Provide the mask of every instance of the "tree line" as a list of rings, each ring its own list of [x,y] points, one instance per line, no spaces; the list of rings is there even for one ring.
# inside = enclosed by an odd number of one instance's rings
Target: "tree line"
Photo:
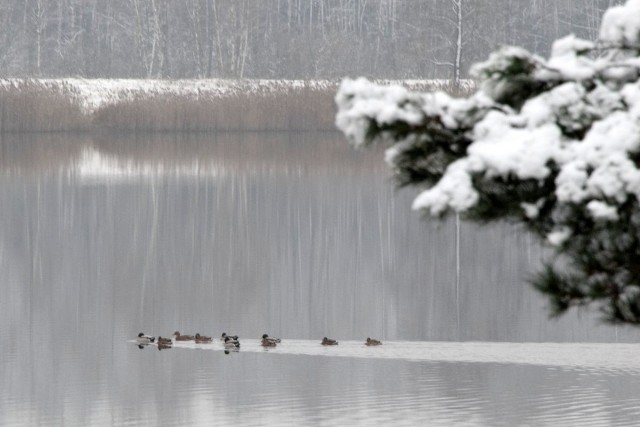
[[[535,53],[547,56],[553,40],[570,32],[589,40],[595,40],[604,9],[622,2],[611,0],[491,0],[181,0],[4,0],[0,5],[0,75],[7,77],[42,77],[215,78],[263,78],[312,79],[362,75],[377,78],[436,78],[457,79],[467,77],[470,65],[487,57],[490,52],[505,44],[522,46]]]

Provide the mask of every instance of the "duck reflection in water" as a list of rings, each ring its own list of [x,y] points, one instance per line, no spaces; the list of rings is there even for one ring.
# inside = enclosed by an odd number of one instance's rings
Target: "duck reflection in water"
[[[157,348],[158,346],[158,350],[169,349],[173,348],[171,344],[166,344],[158,343]]]
[[[160,350],[172,348],[172,340],[168,338],[163,338],[159,336],[157,342],[157,346],[159,351]]]
[[[226,336],[225,339],[224,346],[225,350],[227,350],[238,351],[240,347],[240,343],[239,341],[228,336]]]

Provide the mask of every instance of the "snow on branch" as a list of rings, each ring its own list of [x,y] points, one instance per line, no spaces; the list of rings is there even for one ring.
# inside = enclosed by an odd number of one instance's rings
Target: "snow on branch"
[[[614,299],[606,309],[610,319],[640,322],[640,295],[636,307],[629,306],[627,297],[623,310],[620,297],[627,286],[640,284],[640,260],[628,261],[620,247],[640,258],[640,58],[640,0],[630,0],[624,5],[611,8],[604,14],[599,41],[593,42],[570,36],[555,41],[549,60],[539,57],[519,47],[504,47],[471,70],[480,83],[478,92],[465,99],[457,99],[442,93],[413,93],[400,87],[382,87],[362,79],[344,80],[336,96],[337,108],[336,125],[356,147],[382,141],[389,144],[386,157],[400,183],[418,185],[422,190],[413,203],[414,208],[439,217],[452,210],[478,221],[509,219],[520,221],[572,259],[580,275],[551,277],[546,271],[541,289],[559,298],[583,303],[596,295],[583,292],[582,279]],[[554,306],[568,308],[565,300],[556,300]],[[624,316],[635,311],[638,318]]]

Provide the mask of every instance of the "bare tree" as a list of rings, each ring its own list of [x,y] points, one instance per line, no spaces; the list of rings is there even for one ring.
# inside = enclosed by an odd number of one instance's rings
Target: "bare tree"
[[[547,54],[553,40],[572,31],[582,38],[595,39],[602,11],[623,0],[533,0],[529,2],[514,0],[493,0],[489,2],[457,0],[408,1],[390,0],[187,0],[181,2],[166,0],[5,0],[0,6],[0,73],[61,76],[68,75],[128,77],[245,77],[328,78],[349,75],[395,78],[450,78],[455,84],[467,76],[468,65],[484,58],[500,45],[513,44],[520,45],[538,54]]]

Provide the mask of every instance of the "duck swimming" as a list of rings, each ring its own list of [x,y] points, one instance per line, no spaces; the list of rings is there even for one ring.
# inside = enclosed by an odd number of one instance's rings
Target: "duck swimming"
[[[208,336],[204,336],[199,334],[200,333],[196,333],[195,338],[195,342],[198,343],[210,343],[212,342],[212,338]]]
[[[146,335],[142,332],[140,332],[137,337],[137,342],[140,344],[149,344],[154,342],[155,341],[155,337],[147,335]]]
[[[263,342],[267,341],[273,343],[273,344],[280,343],[282,339],[274,337],[270,337],[266,334],[263,334],[262,339]]]
[[[374,346],[381,345],[382,343],[381,341],[374,339],[368,337],[366,340],[365,345],[370,346]]]
[[[237,335],[233,335],[231,336],[226,334],[226,332],[223,332],[221,335],[221,340],[224,341],[225,341],[227,337],[228,337],[233,340],[237,341],[239,337]]]
[[[175,331],[173,335],[175,340],[178,341],[194,341],[195,339],[195,337],[194,336],[186,335],[180,335],[180,333],[179,331]]]
[[[277,342],[268,338],[267,336],[265,339],[266,334],[264,335],[261,341],[261,345],[264,347],[275,347],[277,346]]]
[[[321,344],[325,346],[332,345],[338,345],[338,343],[336,340],[330,339],[326,337],[324,337],[321,343]]]

